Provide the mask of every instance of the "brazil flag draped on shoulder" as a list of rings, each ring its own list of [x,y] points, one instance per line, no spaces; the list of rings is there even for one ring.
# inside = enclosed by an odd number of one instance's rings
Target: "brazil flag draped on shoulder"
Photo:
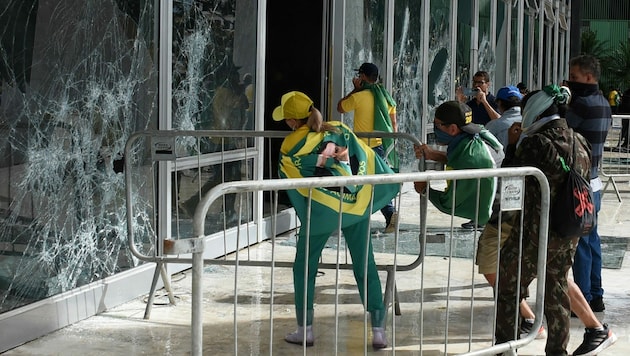
[[[393,128],[389,114],[389,107],[395,107],[396,103],[388,91],[381,84],[375,83],[376,84],[363,83],[362,89],[369,89],[372,93],[374,98],[374,131],[393,132]],[[395,140],[392,138],[382,138],[383,147],[385,152],[385,156],[388,164],[392,167],[395,172],[399,172],[399,160],[397,152],[395,148]]]
[[[310,131],[308,127],[304,125],[286,137],[281,146],[279,169],[279,177],[284,178],[297,178],[327,175],[335,176],[358,175],[366,175],[394,173],[391,168],[362,141],[358,139],[350,129],[341,122],[333,121],[328,123],[338,128],[339,132],[324,131],[319,133]],[[368,185],[357,185],[340,192],[337,187],[329,189],[324,187],[313,189],[312,194],[311,221],[311,234],[321,233],[319,229],[330,231],[329,224],[337,222],[340,203],[340,194],[342,198],[342,227],[353,225],[379,210],[394,198],[398,192],[399,184],[381,184],[376,186]],[[341,147],[347,147],[350,160],[350,164],[330,158],[325,162],[325,167],[316,167],[319,153],[330,141]],[[287,191],[290,199],[302,224],[306,223],[309,191],[308,187]],[[371,197],[374,188],[374,199],[372,211],[369,210]]]

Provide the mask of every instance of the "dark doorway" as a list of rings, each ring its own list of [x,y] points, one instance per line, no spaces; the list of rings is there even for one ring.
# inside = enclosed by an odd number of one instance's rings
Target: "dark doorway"
[[[286,6],[294,3],[286,1],[268,1],[267,7],[266,71],[265,86],[265,110],[264,114],[265,130],[289,130],[283,122],[274,122],[271,116],[273,109],[279,105],[282,94],[294,90],[302,91],[312,99],[316,107],[320,108],[322,61],[323,2],[313,1],[300,2],[299,6],[294,5]],[[280,142],[272,142],[271,152],[266,152],[267,162],[271,162],[271,172],[268,172],[270,164],[265,164],[265,177],[277,178],[277,164]]]

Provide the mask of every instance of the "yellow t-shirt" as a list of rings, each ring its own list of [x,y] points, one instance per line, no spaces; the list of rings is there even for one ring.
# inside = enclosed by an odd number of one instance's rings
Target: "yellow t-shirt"
[[[341,102],[341,106],[344,112],[354,111],[354,121],[353,128],[354,132],[370,132],[374,131],[374,98],[372,92],[369,90],[363,90],[352,94],[347,98]],[[382,145],[382,138],[360,138],[372,148]],[[388,113],[391,114],[396,113],[395,107],[388,107]]]

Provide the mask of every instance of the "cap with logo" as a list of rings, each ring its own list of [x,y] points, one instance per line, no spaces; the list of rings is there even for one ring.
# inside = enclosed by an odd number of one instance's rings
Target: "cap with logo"
[[[281,99],[281,105],[274,109],[272,116],[275,121],[280,121],[286,119],[302,119],[307,118],[310,114],[313,101],[304,93],[297,91],[292,91],[283,95]]]
[[[481,132],[482,126],[472,123],[472,109],[467,105],[458,101],[447,101],[438,106],[435,112],[435,117],[437,118],[445,124],[456,124],[461,130],[470,134],[475,134]]]

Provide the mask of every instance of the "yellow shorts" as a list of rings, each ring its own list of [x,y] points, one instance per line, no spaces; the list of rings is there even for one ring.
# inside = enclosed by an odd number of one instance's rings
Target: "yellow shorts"
[[[476,259],[476,264],[479,266],[477,271],[481,274],[493,274],[497,272],[498,256],[499,244],[498,229],[494,224],[487,223],[484,228],[479,238]],[[502,222],[500,246],[501,247],[510,234],[512,229],[512,223]]]

